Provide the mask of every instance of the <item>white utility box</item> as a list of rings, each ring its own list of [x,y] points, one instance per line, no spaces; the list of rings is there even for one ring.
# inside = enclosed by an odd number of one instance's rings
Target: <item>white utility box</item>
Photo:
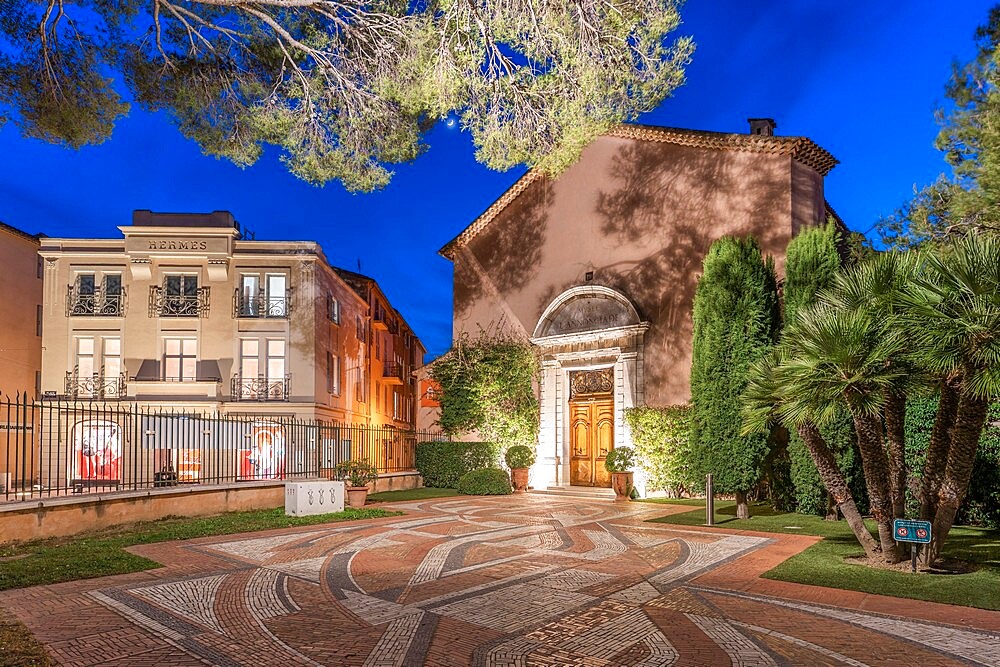
[[[289,481],[285,483],[285,514],[291,516],[301,516],[323,514],[343,511],[345,504],[345,485],[344,481],[320,480],[307,480],[303,481]]]

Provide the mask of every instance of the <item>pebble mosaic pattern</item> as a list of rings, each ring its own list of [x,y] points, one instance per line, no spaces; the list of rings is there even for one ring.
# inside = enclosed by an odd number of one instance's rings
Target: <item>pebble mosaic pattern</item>
[[[761,595],[744,586],[722,586],[723,574],[773,547],[779,538],[684,529],[645,522],[665,511],[656,505],[567,500],[532,495],[485,499],[457,498],[396,505],[409,513],[402,517],[261,535],[221,537],[140,547],[136,550],[167,565],[146,573],[4,593],[0,604],[22,618],[63,665],[314,665],[392,667],[488,665],[504,667],[714,665],[776,667],[780,665],[1000,665],[1000,633],[842,607],[821,602]]]

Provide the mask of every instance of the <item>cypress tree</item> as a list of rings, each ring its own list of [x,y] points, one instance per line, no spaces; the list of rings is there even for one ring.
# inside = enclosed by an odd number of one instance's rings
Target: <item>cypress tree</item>
[[[741,435],[740,397],[747,385],[749,365],[767,354],[774,345],[780,324],[780,317],[773,259],[765,260],[755,239],[725,237],[712,244],[705,258],[694,301],[693,317],[694,325],[691,389],[693,411],[692,446],[695,466],[701,475],[712,473],[717,492],[736,495],[739,518],[749,518],[746,495],[760,480],[764,461],[770,449],[770,438],[765,434]]]

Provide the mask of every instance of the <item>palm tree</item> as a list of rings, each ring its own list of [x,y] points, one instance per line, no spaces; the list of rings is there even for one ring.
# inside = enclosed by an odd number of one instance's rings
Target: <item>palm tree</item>
[[[932,564],[940,553],[968,487],[979,442],[991,401],[1000,397],[1000,237],[970,235],[924,255],[921,270],[904,292],[898,321],[913,343],[909,352],[913,361],[936,375],[941,382],[942,396],[925,467],[922,499],[922,514],[933,519],[933,539],[926,561]]]
[[[825,302],[836,308],[867,313],[883,331],[892,330],[900,334],[895,318],[905,290],[910,283],[919,264],[919,258],[916,253],[887,252],[881,254],[849,271],[840,273],[835,277],[833,287],[822,296]],[[894,517],[903,517],[905,513],[905,500],[908,472],[906,463],[905,428],[907,398],[913,386],[921,384],[922,376],[918,368],[912,365],[902,352],[886,361],[887,364],[908,366],[905,370],[909,382],[887,387],[884,391],[882,413],[884,432],[889,454],[889,479]]]
[[[906,369],[893,361],[905,350],[905,339],[873,314],[864,310],[850,310],[834,305],[833,300],[824,296],[820,302],[802,311],[786,328],[782,343],[785,359],[775,371],[783,395],[795,398],[779,405],[778,411],[787,422],[798,423],[811,417],[818,422],[831,418],[838,405],[846,405],[852,416],[873,514],[877,524],[882,557],[889,562],[897,562],[898,556],[892,525],[896,517],[890,473],[892,469],[883,436],[882,414],[888,392],[906,384]]]
[[[803,441],[817,469],[821,480],[869,558],[879,557],[881,549],[866,526],[834,454],[820,433],[819,423],[834,416],[829,403],[814,405],[806,395],[790,393],[787,388],[793,385],[780,376],[784,370],[781,354],[778,350],[774,355],[756,362],[751,366],[748,385],[743,395],[744,434],[767,433],[777,423],[796,431]]]

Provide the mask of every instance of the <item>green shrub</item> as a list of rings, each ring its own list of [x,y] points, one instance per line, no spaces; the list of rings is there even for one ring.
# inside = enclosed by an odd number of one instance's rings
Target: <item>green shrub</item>
[[[833,418],[820,426],[820,433],[835,455],[839,466],[851,491],[859,510],[863,513],[868,512],[868,500],[851,414],[844,408],[839,408]],[[828,498],[810,454],[797,434],[792,434],[789,439],[788,450],[791,466],[791,480],[794,487],[795,509],[799,513],[823,516],[827,513]]]
[[[498,468],[482,468],[466,472],[457,482],[457,490],[461,493],[467,495],[505,495],[513,493],[510,478],[506,471]]]
[[[691,456],[690,439],[691,409],[689,405],[676,405],[665,407],[642,407],[625,409],[625,418],[630,428],[639,467],[646,473],[648,491],[665,490],[670,496],[677,496],[698,486],[691,478]]]
[[[635,465],[635,452],[633,448],[625,446],[613,448],[607,455],[605,461],[605,467],[608,472],[629,472]]]
[[[528,468],[535,463],[536,457],[534,450],[532,448],[522,445],[516,445],[509,448],[505,454],[505,462],[509,468],[513,469],[518,468]]]
[[[417,444],[415,465],[422,477],[425,487],[448,488],[455,488],[460,478],[469,471],[498,466],[500,459],[500,447],[496,443],[482,442],[425,442]]]
[[[534,389],[539,367],[536,349],[531,344],[502,327],[489,331],[482,331],[475,338],[464,333],[454,340],[452,349],[437,359],[431,368],[431,377],[441,387],[439,424],[445,433],[451,435],[473,432],[490,441],[501,443],[504,447],[534,442],[539,424],[539,411]]]
[[[967,494],[959,510],[955,523],[993,528],[1000,528],[1000,403],[994,403],[991,407],[980,441]],[[919,508],[919,503],[912,491],[918,488],[937,408],[937,396],[912,398],[908,401],[905,428],[907,463],[911,473],[907,497],[907,509],[911,516],[915,516]]]

